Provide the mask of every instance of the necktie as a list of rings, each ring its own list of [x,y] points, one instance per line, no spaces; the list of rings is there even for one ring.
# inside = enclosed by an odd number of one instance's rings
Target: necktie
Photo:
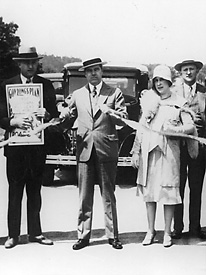
[[[187,99],[188,103],[190,103],[192,101],[193,97],[192,91],[193,87],[191,85],[189,88],[189,93]]]
[[[95,98],[97,94],[97,89],[95,85],[92,92],[93,99],[94,98]]]
[[[95,85],[91,93],[92,97],[91,95],[91,101],[92,105],[93,113],[95,113],[97,106],[97,99],[98,101],[97,93],[97,89]]]
[[[27,84],[32,82],[30,78],[29,77],[26,81],[26,85]]]

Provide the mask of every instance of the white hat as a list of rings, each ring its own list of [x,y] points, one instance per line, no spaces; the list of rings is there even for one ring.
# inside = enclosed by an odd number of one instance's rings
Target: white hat
[[[19,54],[15,57],[12,58],[17,61],[26,60],[37,60],[43,58],[43,57],[38,56],[37,52],[35,47],[27,47],[21,46],[19,49]]]
[[[153,73],[153,77],[152,80],[154,81],[155,78],[158,77],[162,78],[170,82],[171,86],[172,84],[172,80],[171,71],[169,67],[165,65],[160,65],[156,66]]]

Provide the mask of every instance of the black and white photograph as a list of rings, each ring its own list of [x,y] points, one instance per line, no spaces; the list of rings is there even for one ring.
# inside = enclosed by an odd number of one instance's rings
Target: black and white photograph
[[[7,275],[126,275],[205,275],[206,271],[206,79],[206,40],[205,36],[206,14],[206,0],[35,0],[0,0],[0,200],[0,275]]]

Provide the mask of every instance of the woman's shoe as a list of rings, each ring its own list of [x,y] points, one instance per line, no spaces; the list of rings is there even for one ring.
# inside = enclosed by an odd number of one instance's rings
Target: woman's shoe
[[[153,232],[155,233],[148,232],[145,237],[142,243],[143,246],[150,245],[153,243],[156,235],[156,231]]]
[[[163,242],[163,246],[167,248],[171,246],[172,246],[172,237],[167,233],[164,234]]]

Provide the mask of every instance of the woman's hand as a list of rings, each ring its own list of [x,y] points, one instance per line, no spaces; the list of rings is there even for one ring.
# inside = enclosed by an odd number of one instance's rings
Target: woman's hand
[[[176,121],[169,121],[165,123],[164,123],[163,127],[163,131],[174,133],[181,133],[182,131],[182,126]]]
[[[131,160],[131,163],[132,167],[137,169],[138,167],[139,169],[139,158],[140,158],[138,153],[133,153]]]

